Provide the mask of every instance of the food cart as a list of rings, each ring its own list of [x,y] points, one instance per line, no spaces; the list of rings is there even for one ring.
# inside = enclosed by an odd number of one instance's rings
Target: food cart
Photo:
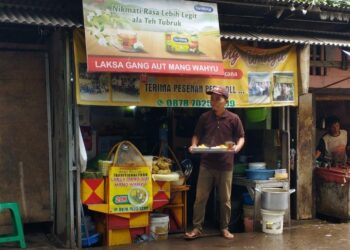
[[[152,171],[137,148],[127,140],[114,145],[108,157],[112,161],[103,161],[101,165],[104,168],[105,176],[92,182],[83,179],[81,196],[83,204],[87,205],[88,211],[93,211],[98,231],[102,236],[102,240],[106,246],[134,243],[140,235],[150,235],[151,212],[162,212],[170,215],[170,232],[181,231],[186,229],[186,192],[189,188],[184,185],[172,186],[170,181],[179,181],[179,174],[172,175],[171,173],[162,179],[160,174],[151,176]],[[85,192],[88,186],[90,191],[94,188],[94,192]],[[86,185],[87,181],[90,185]]]

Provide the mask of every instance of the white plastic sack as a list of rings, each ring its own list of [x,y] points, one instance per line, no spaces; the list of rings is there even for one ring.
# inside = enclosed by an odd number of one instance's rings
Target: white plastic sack
[[[79,126],[79,161],[78,163],[80,167],[80,172],[82,173],[86,171],[87,165],[87,154],[84,143],[81,131]]]

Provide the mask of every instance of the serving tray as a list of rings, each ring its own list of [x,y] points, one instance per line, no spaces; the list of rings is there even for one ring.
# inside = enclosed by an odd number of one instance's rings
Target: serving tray
[[[192,148],[192,153],[234,153],[234,151],[233,150],[229,150],[226,148],[209,148],[211,147],[206,148],[194,147],[196,148]]]

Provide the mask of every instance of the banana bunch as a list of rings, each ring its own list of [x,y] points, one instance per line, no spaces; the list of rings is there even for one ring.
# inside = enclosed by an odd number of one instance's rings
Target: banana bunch
[[[164,157],[160,157],[155,159],[154,159],[152,163],[152,174],[169,174],[171,173],[171,169],[172,163],[173,163],[171,159]]]

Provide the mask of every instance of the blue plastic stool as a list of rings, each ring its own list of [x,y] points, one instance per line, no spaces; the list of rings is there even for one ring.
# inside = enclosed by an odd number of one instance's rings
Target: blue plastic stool
[[[18,206],[18,204],[13,202],[14,203],[0,203],[0,214],[4,209],[9,209],[11,213],[12,221],[13,228],[15,229],[15,234],[11,235],[0,235],[0,243],[14,242],[19,241],[21,249],[22,248],[26,248],[26,243],[24,237],[23,228],[20,214]]]

